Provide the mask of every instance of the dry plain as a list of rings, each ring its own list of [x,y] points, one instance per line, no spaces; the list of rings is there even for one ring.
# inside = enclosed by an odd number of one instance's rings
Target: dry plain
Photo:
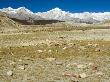
[[[20,28],[17,27],[16,29],[7,27],[9,30],[1,28],[2,30],[0,33],[0,82],[110,82],[110,31],[109,26],[102,25],[98,25],[78,26],[60,26],[59,24],[56,26],[51,26],[53,25],[47,26],[34,26],[28,25],[20,26]]]

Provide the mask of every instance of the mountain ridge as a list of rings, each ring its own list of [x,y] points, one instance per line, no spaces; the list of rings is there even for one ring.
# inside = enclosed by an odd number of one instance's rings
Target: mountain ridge
[[[0,9],[1,12],[5,12],[8,17],[11,18],[15,18],[21,20],[55,20],[68,21],[72,21],[82,23],[98,23],[108,20],[110,20],[110,12],[102,12],[104,13],[100,12],[98,13],[92,12],[94,13],[90,12],[76,13],[72,13],[68,11],[64,11],[57,7],[53,9],[46,12],[38,12],[34,13],[30,10],[24,7],[20,7],[16,9],[14,9],[10,7],[6,8]]]

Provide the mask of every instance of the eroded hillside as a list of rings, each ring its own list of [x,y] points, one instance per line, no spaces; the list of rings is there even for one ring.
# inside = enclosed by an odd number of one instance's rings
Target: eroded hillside
[[[17,23],[6,16],[5,13],[0,12],[0,32],[14,31],[19,29],[20,27],[21,26],[17,24]]]

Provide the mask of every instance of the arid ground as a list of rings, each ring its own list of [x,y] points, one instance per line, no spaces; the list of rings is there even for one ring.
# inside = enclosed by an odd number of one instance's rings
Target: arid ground
[[[13,25],[8,26],[5,27],[6,29],[1,28],[0,35],[0,82],[110,82],[110,31],[109,26],[99,25],[94,26],[96,25],[81,26],[83,27],[77,26],[61,26],[59,25],[55,26],[49,25],[51,26],[38,26],[24,25],[19,28],[18,25],[16,29],[14,28],[9,28]]]

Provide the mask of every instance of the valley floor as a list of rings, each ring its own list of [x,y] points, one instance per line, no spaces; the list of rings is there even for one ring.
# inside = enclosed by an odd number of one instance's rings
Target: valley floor
[[[34,29],[29,29],[25,28],[15,32],[10,32],[0,33],[0,82],[110,82],[110,29],[100,29],[80,30],[68,30],[70,31],[64,30],[55,30],[57,31],[51,30],[40,30],[33,28]],[[38,28],[41,29],[43,28]]]

